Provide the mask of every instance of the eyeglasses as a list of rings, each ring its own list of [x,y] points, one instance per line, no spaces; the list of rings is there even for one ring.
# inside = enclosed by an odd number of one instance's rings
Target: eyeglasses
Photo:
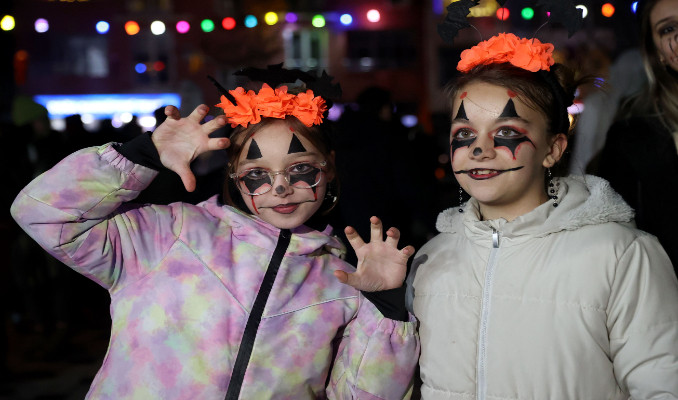
[[[326,161],[319,162],[302,162],[289,165],[285,170],[273,171],[263,168],[253,168],[229,175],[235,182],[239,190],[244,194],[253,196],[265,194],[272,189],[276,175],[282,175],[287,183],[295,188],[304,189],[312,188],[318,185],[321,181]]]

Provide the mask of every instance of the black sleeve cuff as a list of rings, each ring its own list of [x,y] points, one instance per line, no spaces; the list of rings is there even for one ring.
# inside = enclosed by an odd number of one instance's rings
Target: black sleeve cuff
[[[151,132],[146,132],[125,143],[114,145],[115,149],[122,155],[129,160],[133,162],[158,171],[165,169],[161,161],[157,150],[151,139]]]
[[[409,321],[409,316],[405,304],[406,285],[404,285],[399,288],[391,289],[382,291],[370,292],[361,291],[364,297],[368,299],[385,317],[393,320],[404,321]]]

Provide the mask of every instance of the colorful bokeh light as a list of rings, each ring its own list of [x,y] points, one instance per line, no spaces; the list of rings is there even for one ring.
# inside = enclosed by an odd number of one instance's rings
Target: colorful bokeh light
[[[190,25],[189,22],[182,20],[183,21],[178,21],[176,25],[176,29],[178,33],[183,34],[187,33],[190,29]]]
[[[230,17],[227,17],[222,20],[222,27],[227,30],[231,30],[235,28],[236,24],[236,22],[234,18]]]
[[[129,21],[125,23],[125,30],[128,35],[135,35],[139,33],[140,29],[139,24],[135,21]]]
[[[610,3],[606,3],[602,5],[601,11],[602,15],[609,18],[613,16],[615,12],[615,7]]]

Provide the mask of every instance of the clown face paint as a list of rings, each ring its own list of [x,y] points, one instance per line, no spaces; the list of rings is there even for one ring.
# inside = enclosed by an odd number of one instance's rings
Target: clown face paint
[[[661,60],[666,65],[678,73],[678,0],[662,0],[657,2],[650,12],[650,27],[654,43]]]
[[[305,138],[292,132],[283,121],[278,121],[257,132],[244,146],[250,146],[247,152],[242,153],[238,163],[237,174],[250,193],[264,193],[256,195],[241,194],[250,211],[272,225],[282,229],[291,229],[303,224],[318,210],[325,195],[327,179],[325,169],[326,161],[322,154]],[[261,157],[254,159],[249,158],[253,144],[259,150]],[[269,173],[273,175],[273,185],[269,177]],[[289,182],[284,178],[289,175]]]
[[[502,218],[511,219],[528,212],[548,199],[543,186],[545,169],[553,164],[547,156],[551,151],[551,141],[547,137],[547,120],[541,113],[527,106],[512,92],[503,87],[481,82],[472,82],[460,90],[461,94],[454,101],[453,107],[455,118],[452,122],[450,148],[453,171],[462,188],[479,202],[482,216],[486,219]]]

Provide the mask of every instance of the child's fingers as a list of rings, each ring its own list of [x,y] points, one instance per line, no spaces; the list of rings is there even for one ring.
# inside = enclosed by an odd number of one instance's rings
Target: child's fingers
[[[415,248],[413,246],[409,245],[400,250],[400,252],[401,254],[405,260],[409,259],[415,252]]]
[[[201,104],[196,107],[193,111],[187,118],[193,120],[193,122],[198,123],[206,116],[209,110],[209,107],[203,104]]]
[[[205,132],[210,133],[215,131],[216,130],[221,128],[226,125],[226,118],[223,116],[219,116],[202,125],[202,128]]]
[[[174,170],[180,177],[184,186],[188,192],[194,192],[196,185],[196,179],[189,166],[185,165],[181,167],[176,167]]]
[[[348,280],[348,275],[346,272],[339,270],[335,270],[334,272],[334,276],[342,283],[346,284]]]
[[[169,105],[165,107],[164,112],[167,117],[175,120],[179,120],[181,118],[179,110],[175,106],[171,105]]]
[[[217,150],[224,149],[230,146],[230,140],[227,138],[209,138],[208,141],[207,148],[208,146],[208,151],[213,150]]]
[[[385,242],[388,245],[397,248],[397,245],[400,238],[400,232],[397,228],[393,227],[388,230],[387,229],[386,236],[387,236]]]
[[[382,224],[380,219],[374,216],[370,218],[370,230],[371,236],[370,240],[373,241],[382,241],[383,239],[383,233]]]
[[[345,228],[345,232],[346,236],[349,241],[350,244],[356,252],[359,248],[360,248],[365,245],[364,241],[362,239],[355,229],[349,226]]]

